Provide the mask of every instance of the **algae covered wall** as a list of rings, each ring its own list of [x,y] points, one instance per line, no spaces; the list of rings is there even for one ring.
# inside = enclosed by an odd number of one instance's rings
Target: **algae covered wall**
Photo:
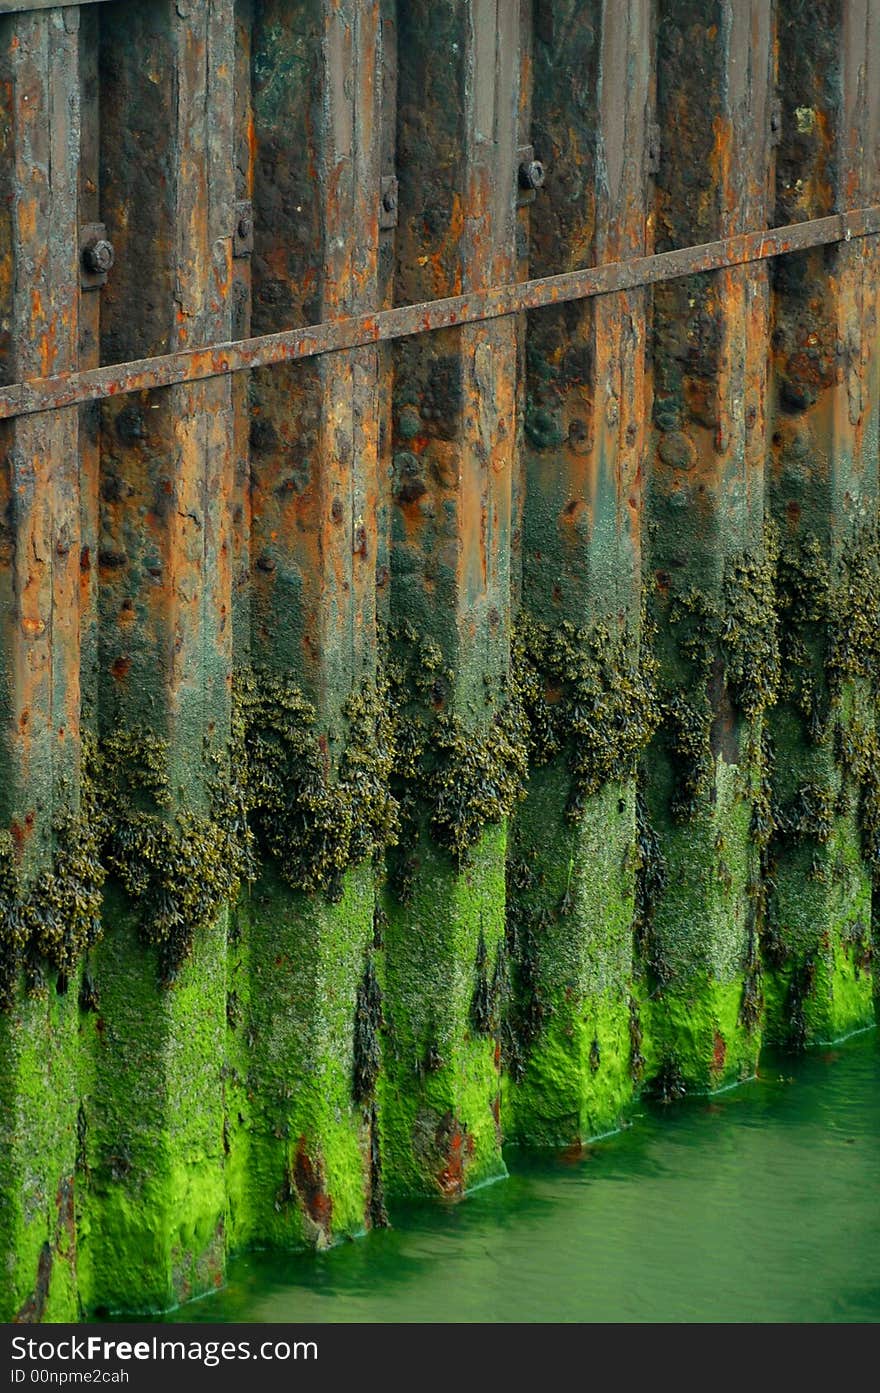
[[[402,1196],[455,1197],[505,1172],[503,1142],[574,1147],[619,1125],[640,1091],[669,1099],[753,1074],[764,1040],[798,1049],[874,1022],[874,887],[880,861],[877,235],[242,372],[35,412],[0,419],[0,1313],[20,1322],[167,1308],[222,1282],[227,1254],[253,1244],[320,1248],[391,1221]],[[880,8],[875,0],[791,0],[203,0],[109,0],[0,16],[0,397],[4,386],[459,295],[870,206],[880,197]],[[106,275],[82,274],[82,228],[116,252]]]

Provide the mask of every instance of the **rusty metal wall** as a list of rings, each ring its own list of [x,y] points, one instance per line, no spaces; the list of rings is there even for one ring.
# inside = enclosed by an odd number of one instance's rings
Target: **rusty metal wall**
[[[749,1077],[764,1040],[800,1047],[873,1021],[872,895],[880,854],[878,473],[880,197],[880,6],[876,0],[94,0],[0,0],[0,1245],[0,1313],[28,1321],[99,1310],[164,1308],[221,1280],[227,1253],[252,1242],[323,1245],[386,1220],[398,1194],[457,1194],[503,1171],[502,1140],[575,1146],[614,1125],[642,1087],[668,1098]]]

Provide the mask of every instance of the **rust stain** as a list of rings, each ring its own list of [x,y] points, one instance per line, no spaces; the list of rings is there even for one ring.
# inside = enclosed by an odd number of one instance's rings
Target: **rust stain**
[[[298,1196],[308,1216],[328,1240],[331,1233],[333,1204],[331,1197],[326,1191],[322,1164],[314,1162],[309,1155],[305,1136],[299,1136],[293,1172],[294,1182]]]
[[[42,1245],[38,1261],[35,1284],[32,1292],[13,1318],[13,1324],[36,1324],[42,1321],[49,1295],[53,1263],[53,1251],[48,1241]]]
[[[449,1197],[464,1193],[467,1163],[475,1152],[475,1144],[473,1136],[468,1132],[467,1127],[454,1117],[452,1113],[446,1113],[439,1123],[436,1132],[436,1142],[439,1152],[444,1158],[444,1163],[435,1176],[441,1193]]]

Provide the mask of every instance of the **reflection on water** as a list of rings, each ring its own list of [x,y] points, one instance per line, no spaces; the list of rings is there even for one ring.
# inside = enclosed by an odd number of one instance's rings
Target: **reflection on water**
[[[778,1058],[762,1065],[762,1078],[714,1098],[638,1110],[629,1129],[590,1147],[582,1157],[506,1155],[512,1176],[453,1205],[423,1205],[394,1211],[395,1226],[322,1254],[250,1254],[232,1261],[227,1289],[172,1313],[167,1319],[289,1321],[872,1321],[880,1319],[880,1049],[875,1031],[801,1061]]]

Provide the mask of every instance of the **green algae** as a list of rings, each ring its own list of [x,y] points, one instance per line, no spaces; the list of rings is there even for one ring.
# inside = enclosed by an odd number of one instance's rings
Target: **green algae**
[[[0,1015],[0,1186],[0,1310],[6,1320],[75,1320],[78,1310],[78,1255],[74,1225],[76,1184],[75,1175],[78,1080],[76,1064],[77,1020],[76,990],[60,994],[53,990],[35,997],[20,992],[11,1008]]]
[[[458,869],[424,831],[413,847],[417,865],[411,898],[404,907],[393,893],[386,894],[383,963],[383,1067],[377,1087],[384,1167],[389,1197],[423,1193],[457,1194],[504,1172],[500,1149],[500,1050],[495,1035],[475,1026],[471,1009],[482,957],[489,980],[493,979],[504,939],[504,873],[506,827],[489,827],[469,853],[467,865]]]
[[[800,1048],[816,1039],[834,1039],[873,1020],[869,934],[873,885],[877,877],[876,720],[880,667],[876,622],[880,555],[875,528],[863,527],[829,556],[813,532],[791,541],[780,555],[778,590],[785,676],[778,705],[772,715],[774,750],[772,830],[766,857],[766,877],[769,887],[765,952],[767,963],[767,1029],[772,1039]]]
[[[143,942],[140,919],[119,887],[108,887],[105,905],[105,934],[91,955],[91,968],[100,992],[100,1009],[80,1018],[81,1102],[77,1180],[82,1193],[77,1215],[79,1296],[83,1310],[162,1310],[221,1281],[226,1251],[222,1079],[225,1027],[226,911],[212,925],[202,928],[172,985],[162,985],[159,968],[160,947]]]
[[[339,894],[343,872],[394,843],[397,826],[397,805],[388,788],[394,755],[393,725],[389,714],[387,685],[382,674],[348,697],[341,710],[346,736],[333,774],[326,739],[317,733],[317,712],[293,680],[256,667],[238,673],[235,691],[242,729],[240,748],[247,810],[262,850],[274,859],[284,880],[292,889]]]
[[[633,784],[609,783],[585,803],[576,824],[558,814],[565,804],[570,771],[558,760],[532,772],[528,798],[520,810],[512,836],[506,927],[511,984],[503,1041],[506,1074],[504,1120],[507,1137],[542,1144],[571,1144],[615,1127],[633,1091],[630,1051],[635,810]]]
[[[231,1195],[236,1246],[256,1242],[282,1246],[326,1246],[342,1235],[360,1232],[366,1223],[369,1141],[354,1091],[356,1022],[366,955],[373,933],[373,881],[368,864],[345,872],[341,896],[336,902],[292,890],[267,866],[238,906],[236,940],[233,951],[239,1017],[230,1032],[229,1097],[238,1104],[228,1136]]]
[[[387,1219],[386,1200],[416,1193],[458,1194],[502,1172],[501,1134],[539,1144],[578,1144],[617,1125],[640,1086],[664,1098],[717,1088],[753,1073],[762,1034],[798,1049],[872,1020],[871,873],[877,859],[875,664],[831,631],[818,669],[806,640],[781,675],[772,619],[759,626],[770,560],[737,556],[717,608],[692,588],[672,601],[680,687],[670,696],[629,634],[602,623],[580,630],[522,622],[512,646],[511,674],[485,689],[485,712],[448,713],[454,682],[439,648],[411,631],[391,635],[388,669],[346,704],[330,774],[311,707],[292,683],[249,672],[239,684],[234,721],[235,782],[218,767],[211,816],[170,811],[166,745],[156,738],[106,740],[89,762],[87,839],[60,837],[55,882],[82,884],[87,913],[64,942],[48,927],[16,931],[16,952],[61,968],[68,996],[42,993],[50,1013],[80,1008],[80,1064],[68,1043],[50,1057],[67,1075],[63,1125],[77,1169],[79,1240],[74,1274],[72,1230],[41,1208],[29,1224],[6,1212],[9,1249],[21,1255],[3,1297],[8,1310],[34,1300],[47,1232],[54,1233],[47,1311],[118,1309],[161,1309],[220,1280],[226,1252],[255,1243],[322,1247]],[[735,763],[714,748],[712,705],[702,704],[720,652],[734,707],[748,728]],[[826,625],[833,605],[813,576],[802,625]],[[22,897],[11,852],[4,860],[3,898],[13,920]],[[635,785],[635,769],[659,719],[661,759]],[[27,1093],[24,1071],[46,1067],[21,1049],[9,1103]],[[29,1162],[19,1146],[1,1179],[8,1194]],[[848,560],[842,567],[848,592],[873,572]],[[780,683],[786,698],[769,737],[765,718]],[[107,933],[98,943],[94,908],[103,892]],[[108,791],[102,813],[89,800],[97,784]],[[386,851],[393,872],[383,890],[379,857]],[[775,861],[784,847],[790,874],[779,880]],[[162,946],[177,934],[172,973]],[[685,707],[694,741],[679,740]],[[135,1091],[144,1103],[135,1120],[127,1103]],[[138,1283],[131,1284],[130,1253],[139,1253]],[[186,1125],[167,1121],[172,1107],[187,1113]]]
[[[761,545],[728,556],[713,591],[663,575],[652,602],[663,675],[659,734],[647,753],[639,804],[638,877],[635,930],[643,978],[645,1078],[660,1077],[660,1086],[705,1089],[754,1071],[760,1044],[763,980],[758,951],[765,910],[761,883],[770,831],[763,731],[766,716],[777,700],[782,675],[775,602],[775,581],[778,551],[775,531],[767,527]]]
[[[740,791],[740,769],[718,757],[714,769],[715,802],[685,823],[670,823],[661,836],[663,880],[642,935],[647,948],[644,978],[640,985],[646,1081],[672,1058],[686,1088],[700,1090],[721,1085],[755,1071],[760,1041],[757,1020],[744,1005],[754,987],[755,936],[747,890],[756,873],[757,852],[751,836],[751,807]],[[652,825],[663,826],[664,804],[652,787],[646,798]]]

